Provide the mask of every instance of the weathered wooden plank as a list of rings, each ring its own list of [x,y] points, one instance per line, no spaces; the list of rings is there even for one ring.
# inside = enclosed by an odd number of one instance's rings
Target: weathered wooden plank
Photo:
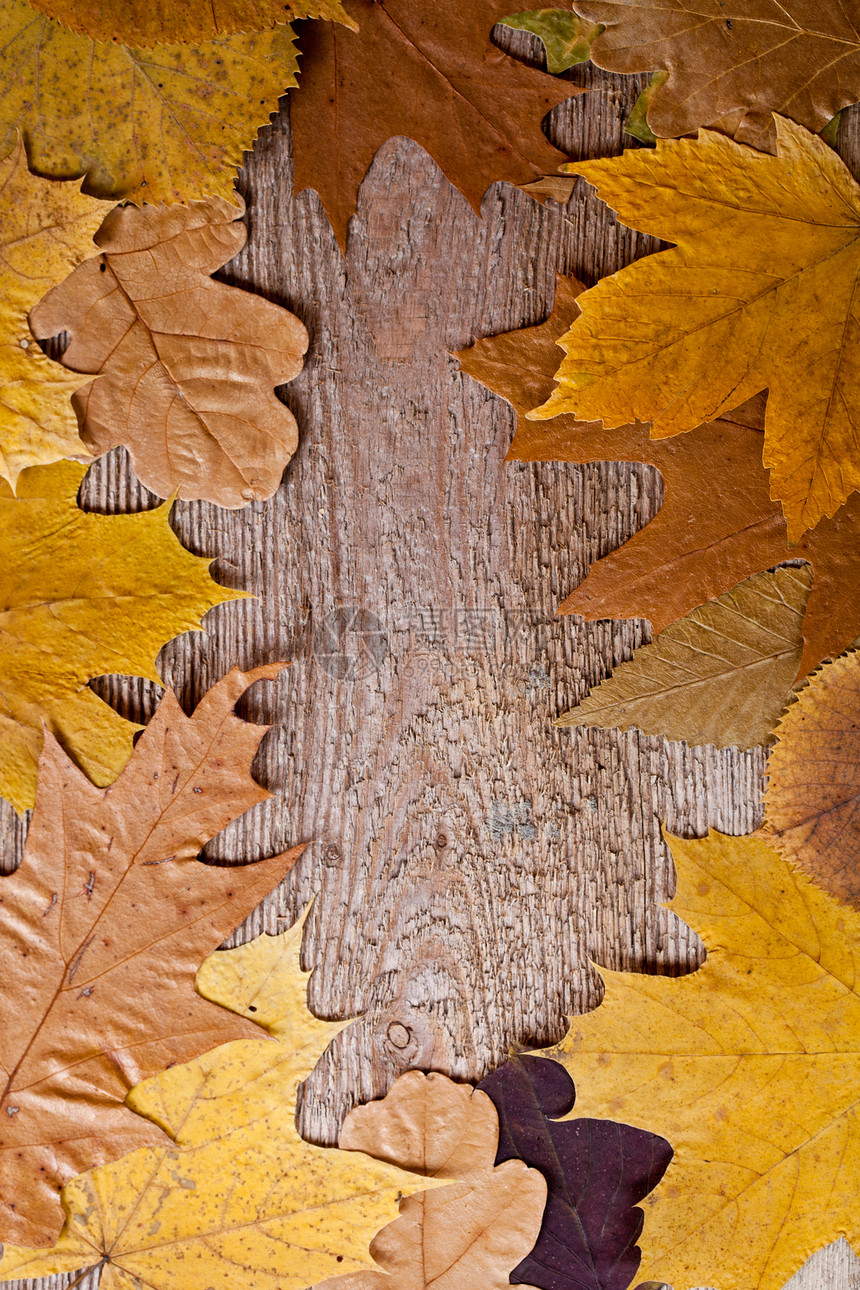
[[[188,547],[215,556],[219,578],[260,598],[212,611],[206,637],[186,636],[163,651],[162,674],[189,707],[229,667],[288,657],[295,666],[246,702],[248,715],[277,723],[257,762],[274,798],[225,832],[211,850],[214,859],[250,859],[304,839],[312,844],[282,889],[239,931],[237,939],[286,926],[315,894],[305,945],[313,1009],[325,1017],[363,1014],[308,1083],[299,1121],[304,1134],[333,1144],[344,1113],[357,1101],[381,1095],[400,1071],[414,1065],[477,1080],[515,1045],[550,1043],[565,1031],[564,1016],[598,1003],[599,981],[589,963],[676,973],[699,963],[700,944],[661,907],[673,880],[659,825],[698,835],[709,826],[745,833],[758,821],[763,755],[680,747],[633,734],[554,730],[550,722],[647,635],[647,625],[558,620],[555,607],[598,557],[636,530],[660,503],[657,473],[624,464],[503,463],[514,424],[508,405],[460,374],[449,353],[479,337],[541,320],[551,308],[555,273],[573,272],[590,282],[654,248],[653,242],[621,228],[582,185],[565,209],[497,184],[486,196],[481,221],[416,144],[398,139],[382,147],[363,187],[344,258],[312,193],[292,197],[288,116],[284,110],[249,158],[241,181],[249,203],[250,244],[222,276],[296,310],[313,336],[307,369],[283,394],[303,427],[301,444],[275,499],[232,514],[204,504],[177,504],[174,525]],[[596,87],[553,113],[553,137],[579,157],[617,153],[637,85],[584,66],[570,75]],[[94,467],[84,490],[85,504],[113,511],[151,504],[118,451]],[[837,1249],[791,1286],[846,1290],[854,1274]],[[140,682],[108,680],[98,689],[124,710],[148,716],[156,690]],[[6,857],[20,854],[22,829],[5,814]],[[840,146],[856,149],[856,127],[847,113]],[[511,46],[527,50],[531,37],[507,33]]]

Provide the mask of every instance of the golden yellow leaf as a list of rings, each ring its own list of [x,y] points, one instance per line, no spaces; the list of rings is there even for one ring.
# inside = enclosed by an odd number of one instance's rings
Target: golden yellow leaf
[[[791,692],[803,650],[803,620],[812,579],[812,568],[806,563],[799,568],[783,567],[754,575],[720,597],[703,604],[663,630],[652,642],[639,648],[577,706],[557,720],[555,725],[632,729],[696,745],[736,746],[744,750],[767,742]]]
[[[510,1275],[532,1248],[540,1232],[548,1188],[541,1171],[527,1167],[522,1160],[509,1160],[495,1167],[499,1133],[498,1115],[490,1097],[468,1085],[458,1085],[442,1074],[411,1071],[400,1077],[383,1100],[354,1109],[344,1122],[339,1141],[341,1149],[357,1150],[429,1177],[463,1180],[447,1187],[401,1201],[400,1216],[373,1239],[370,1249],[380,1268],[330,1280],[316,1290],[449,1290],[504,1290],[510,1283]]]
[[[214,198],[187,206],[124,206],[109,213],[95,239],[102,255],[87,260],[31,310],[30,326],[39,339],[70,332],[71,340],[61,362],[73,371],[98,374],[73,397],[85,445],[98,456],[120,443],[127,447],[139,479],[156,495],[207,500],[228,508],[271,497],[298,443],[296,418],[276,397],[273,389],[299,375],[308,341],[307,330],[295,315],[262,297],[216,281],[209,276],[242,249],[246,236],[242,207]]]
[[[20,129],[32,171],[55,179],[86,175],[86,190],[98,197],[156,203],[232,194],[236,168],[287,88],[296,85],[297,62],[293,30],[285,24],[258,34],[237,34],[194,45],[160,45],[150,50],[94,42],[37,13],[25,0],[0,0],[0,155],[10,152]]]
[[[367,1249],[370,1236],[395,1213],[399,1195],[433,1183],[361,1155],[311,1146],[298,1137],[295,1121],[297,1087],[344,1024],[318,1021],[305,1005],[308,975],[299,968],[302,922],[277,937],[264,936],[236,950],[218,951],[203,963],[196,981],[202,995],[263,1026],[272,1038],[234,1041],[140,1084],[127,1097],[130,1108],[160,1126],[174,1140],[162,1148],[146,1147],[73,1179],[62,1191],[68,1219],[56,1244],[50,1251],[7,1245],[0,1261],[0,1280],[43,1276],[101,1265],[101,1290],[200,1290],[205,1287],[252,1286],[257,1290],[302,1290],[322,1278],[372,1265]]]
[[[703,840],[668,839],[678,871],[678,892],[669,907],[701,934],[709,953],[705,964],[694,974],[676,979],[601,970],[607,987],[604,1002],[594,1013],[571,1019],[570,1032],[552,1056],[563,1062],[577,1082],[576,1116],[608,1116],[667,1137],[676,1154],[649,1203],[642,1239],[641,1278],[670,1283],[677,1290],[707,1285],[726,1290],[778,1290],[815,1250],[842,1234],[860,1251],[860,1112],[856,1096],[860,1073],[860,918],[791,868],[760,836],[734,837],[713,833]]]
[[[840,158],[823,141],[792,122],[777,117],[778,157],[763,154],[706,130],[698,138],[658,143],[656,151],[637,149],[617,158],[576,164],[568,168],[594,185],[624,223],[677,244],[673,249],[645,257],[578,297],[582,313],[559,343],[567,354],[557,375],[559,385],[548,401],[530,416],[541,420],[563,412],[616,427],[638,420],[652,422],[652,438],[683,433],[738,407],[757,392],[768,389],[763,459],[770,471],[771,496],[781,499],[792,543],[823,516],[830,516],[860,484],[860,458],[856,427],[860,419],[860,312],[856,288],[860,264],[860,190]]]
[[[41,297],[94,251],[92,239],[107,211],[103,204],[83,194],[75,183],[50,183],[29,174],[23,144],[18,140],[11,155],[0,163],[0,380],[0,475],[14,487],[21,471],[31,465],[47,464],[69,456],[88,457],[78,436],[77,421],[69,400],[82,382],[46,357],[32,337],[27,321],[29,310]]]
[[[339,22],[353,29],[358,27],[338,0],[194,0],[177,4],[170,0],[89,0],[30,0],[34,8],[75,31],[99,41],[112,41],[131,46],[146,46],[184,42],[199,43],[239,32],[258,32],[277,24],[308,18],[321,18]]]
[[[104,674],[128,673],[159,681],[154,661],[163,644],[179,633],[200,628],[202,615],[215,605],[244,595],[215,584],[208,572],[208,561],[183,549],[168,524],[168,506],[138,514],[107,516],[82,512],[75,499],[86,468],[68,461],[46,467],[28,469],[19,477],[17,498],[5,484],[0,492],[0,555],[3,610],[0,621],[0,792],[20,811],[34,805],[38,756],[45,726],[96,784],[104,787],[114,779],[130,756],[136,725],[121,717],[86,686],[90,679]]]
[[[780,507],[769,496],[767,474],[760,462],[766,400],[759,395],[738,410],[687,435],[665,440],[650,439],[647,426],[638,423],[607,433],[599,422],[581,422],[566,414],[549,421],[527,420],[527,410],[545,397],[557,365],[556,342],[579,315],[577,300],[585,289],[575,278],[559,278],[553,315],[542,325],[487,338],[458,354],[462,370],[509,401],[517,415],[517,429],[508,454],[511,459],[589,463],[607,458],[648,464],[658,469],[663,482],[662,504],[657,514],[624,545],[595,562],[580,585],[562,602],[560,613],[579,613],[587,619],[647,618],[659,632],[706,600],[718,597],[745,578],[793,558],[812,564],[813,583],[804,620],[804,652],[799,675],[807,675],[825,658],[840,654],[860,631],[860,548],[855,537],[860,519],[860,493],[853,495],[833,520],[824,520],[790,548]]]
[[[826,665],[811,677],[776,729],[777,743],[769,758],[764,830],[776,849],[833,895],[860,909],[860,815],[860,653],[854,651]]]

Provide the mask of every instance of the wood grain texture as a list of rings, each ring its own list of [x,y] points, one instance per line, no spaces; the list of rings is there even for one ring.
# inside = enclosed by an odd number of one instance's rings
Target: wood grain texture
[[[312,842],[293,874],[233,939],[284,928],[315,895],[304,946],[313,1011],[330,1018],[362,1014],[306,1085],[299,1127],[312,1141],[334,1144],[342,1118],[356,1102],[382,1096],[400,1072],[414,1066],[476,1081],[504,1059],[511,1045],[549,1045],[565,1033],[564,1016],[597,1005],[601,987],[589,960],[612,967],[678,973],[700,963],[701,943],[661,907],[674,881],[659,827],[700,836],[709,826],[741,834],[759,824],[763,753],[676,746],[634,733],[553,729],[551,722],[649,634],[647,624],[559,620],[554,610],[596,559],[635,531],[660,504],[660,479],[647,467],[503,462],[515,426],[511,408],[460,372],[449,353],[482,336],[543,320],[551,309],[556,272],[575,273],[589,283],[657,247],[654,241],[621,228],[581,184],[565,209],[498,184],[487,192],[480,221],[419,146],[402,138],[383,145],[366,178],[343,258],[313,192],[292,199],[290,140],[286,107],[247,160],[241,186],[249,206],[249,245],[219,276],[296,311],[313,338],[305,373],[281,393],[300,422],[301,444],[274,499],[232,513],[201,503],[179,503],[172,514],[177,533],[193,551],[215,555],[219,580],[255,591],[260,599],[218,608],[207,617],[208,637],[185,636],[162,652],[162,673],[188,708],[228,668],[292,657],[294,664],[276,683],[257,687],[242,712],[275,725],[257,761],[257,774],[275,795],[219,837],[212,859],[257,858],[303,840]],[[550,137],[577,158],[618,153],[624,144],[621,126],[641,83],[583,65],[568,75],[594,88],[551,114]],[[92,468],[82,496],[85,504],[106,511],[152,505],[119,449]],[[157,691],[148,684],[107,679],[96,689],[129,714],[150,715]],[[837,1251],[791,1289],[857,1290],[853,1271]],[[7,867],[19,856],[25,827],[4,813]],[[507,46],[533,58],[540,44],[527,34],[497,29]],[[846,113],[840,138],[847,155],[860,152],[854,114]]]

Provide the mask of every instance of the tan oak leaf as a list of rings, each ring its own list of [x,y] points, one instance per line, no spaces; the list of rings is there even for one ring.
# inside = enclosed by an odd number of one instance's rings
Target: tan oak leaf
[[[383,1100],[353,1110],[344,1123],[339,1140],[340,1148],[364,1153],[428,1177],[461,1180],[449,1186],[409,1197],[400,1204],[400,1216],[373,1239],[370,1250],[379,1268],[326,1282],[319,1290],[466,1290],[479,1286],[484,1290],[506,1290],[512,1272],[531,1249],[540,1230],[548,1188],[541,1172],[513,1159],[495,1167],[499,1130],[497,1111],[487,1095],[467,1085],[458,1085],[441,1074],[413,1072],[401,1076]]]
[[[97,456],[122,443],[129,451],[137,476],[160,497],[201,498],[228,508],[271,497],[299,440],[295,417],[275,396],[274,388],[299,374],[309,335],[295,315],[257,295],[213,280],[211,275],[243,247],[246,235],[241,208],[217,198],[185,206],[120,207],[110,213],[94,239],[102,254],[83,263],[32,310],[29,323],[40,340],[67,331],[72,339],[61,360],[72,371],[96,375],[73,397],[85,445]]]

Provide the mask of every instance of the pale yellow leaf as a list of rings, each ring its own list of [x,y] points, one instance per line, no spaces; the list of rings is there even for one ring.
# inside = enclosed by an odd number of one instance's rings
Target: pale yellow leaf
[[[50,183],[29,174],[23,144],[18,139],[11,154],[0,163],[0,409],[0,475],[14,487],[21,471],[34,464],[48,464],[70,456],[89,458],[80,438],[70,399],[83,381],[47,358],[33,338],[27,322],[29,310],[45,292],[57,284],[95,250],[92,239],[107,212],[105,205],[81,193],[79,183]]]
[[[807,563],[799,567],[783,567],[752,576],[719,598],[702,605],[663,630],[652,642],[639,648],[577,706],[556,721],[558,726],[593,726],[626,730],[636,727],[644,733],[697,745],[736,746],[743,750],[766,743],[790,695],[803,651],[803,620],[812,580],[812,568]]]

